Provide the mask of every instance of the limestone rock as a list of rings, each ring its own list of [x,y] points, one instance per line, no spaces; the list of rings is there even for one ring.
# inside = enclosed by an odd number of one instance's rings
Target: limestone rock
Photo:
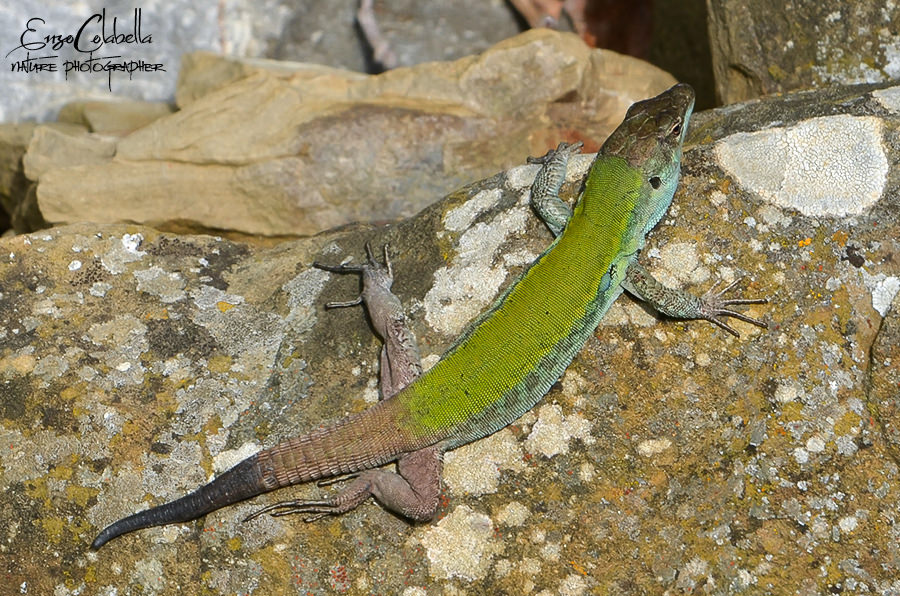
[[[36,194],[43,217],[55,224],[83,220],[102,222],[131,221],[161,225],[177,221],[201,228],[270,236],[311,234],[353,221],[387,220],[412,215],[453,188],[541,154],[561,140],[583,139],[588,147],[597,148],[633,101],[658,93],[675,82],[669,75],[639,60],[588,48],[574,35],[535,30],[505,41],[483,54],[451,62],[425,64],[369,76],[316,66],[245,62],[202,55],[188,60],[189,72],[202,73],[198,89],[181,95],[184,109],[159,119],[117,141],[115,157],[106,163],[71,165],[63,158],[57,168],[44,168]]]
[[[58,117],[59,122],[68,122],[83,125],[93,132],[120,136],[132,132],[173,111],[172,107],[166,103],[130,100],[120,100],[118,101],[80,101],[72,102],[63,106]]]
[[[900,19],[900,6],[891,1],[853,2],[830,0],[811,2],[760,0],[749,2],[742,0],[711,0],[707,2],[709,13],[709,32],[717,96],[725,104],[748,100],[764,95],[836,85],[888,82],[900,77],[900,64],[897,60],[899,47],[895,25]]]
[[[356,225],[265,249],[216,237],[166,234],[138,225],[78,224],[0,240],[0,485],[7,506],[0,509],[0,559],[6,584],[38,594],[75,591],[86,596],[131,592],[232,594],[244,591],[374,593],[635,593],[812,594],[845,591],[891,594],[897,587],[900,547],[890,526],[900,505],[896,347],[900,278],[900,179],[893,133],[900,122],[900,89],[865,87],[790,96],[696,115],[685,154],[683,179],[669,214],[652,234],[641,260],[663,281],[703,292],[715,279],[744,277],[743,295],[771,297],[770,304],[747,309],[771,324],[766,330],[735,321],[742,336],[734,339],[709,323],[660,321],[625,295],[616,302],[596,334],[541,405],[492,437],[458,449],[447,460],[448,505],[432,524],[409,524],[369,502],[343,517],[307,524],[293,517],[241,520],[257,507],[287,499],[317,498],[335,487],[297,486],[225,508],[194,522],[135,532],[91,554],[87,546],[102,526],[128,513],[180,496],[259,449],[370,406],[377,397],[378,344],[359,309],[324,309],[323,302],[355,298],[359,280],[312,268],[310,263],[362,258],[364,242],[391,246],[397,291],[407,309],[427,363],[431,363],[550,241],[550,234],[528,209],[528,189],[537,168],[525,165],[461,189],[410,219],[386,226]],[[860,153],[885,153],[889,169],[876,199],[852,216],[834,215],[853,182],[814,176],[843,158],[844,139],[832,133],[848,119],[876,119],[885,136],[861,136]],[[783,168],[755,148],[774,143],[828,160],[803,163],[816,197],[833,187],[828,201],[795,208],[769,184]],[[563,194],[574,193],[591,160],[587,154],[573,159]],[[754,162],[737,175],[725,148]]]

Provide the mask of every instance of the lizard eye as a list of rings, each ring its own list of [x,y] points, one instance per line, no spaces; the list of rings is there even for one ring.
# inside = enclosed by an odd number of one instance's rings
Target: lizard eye
[[[649,182],[653,189],[658,189],[661,185],[661,180],[658,176],[654,176],[649,179]]]
[[[672,127],[669,134],[677,136],[681,134],[682,126],[681,122],[676,122]]]

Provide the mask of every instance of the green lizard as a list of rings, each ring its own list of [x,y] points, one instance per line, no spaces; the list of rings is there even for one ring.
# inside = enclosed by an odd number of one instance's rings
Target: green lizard
[[[137,529],[195,519],[219,508],[284,486],[350,474],[349,484],[329,500],[279,503],[251,515],[307,513],[310,520],[351,510],[372,496],[388,509],[413,520],[431,520],[439,505],[442,453],[496,432],[526,413],[551,389],[597,326],[609,307],[625,289],[672,317],[707,319],[737,334],[718,317],[732,316],[764,327],[761,322],[727,309],[730,304],[760,303],[765,300],[728,300],[712,290],[701,298],[662,286],[635,262],[649,232],[667,212],[677,186],[684,137],[694,102],[694,91],[681,83],[656,97],[636,103],[598,152],[573,211],[558,196],[569,157],[581,147],[564,143],[536,162],[543,164],[532,189],[532,205],[557,238],[484,314],[480,315],[431,369],[422,374],[415,340],[407,329],[399,300],[390,292],[392,274],[386,250],[384,266],[376,262],[367,246],[368,262],[360,267],[323,267],[334,271],[362,273],[364,293],[355,301],[331,306],[365,303],[377,333],[384,339],[381,368],[384,399],[367,410],[255,454],[188,495],[115,522],[100,533],[91,545],[95,550],[114,537]],[[398,473],[374,468],[396,460]]]

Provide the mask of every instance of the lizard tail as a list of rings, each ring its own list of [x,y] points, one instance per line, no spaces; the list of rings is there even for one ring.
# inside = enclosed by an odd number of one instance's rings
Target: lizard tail
[[[190,521],[228,504],[243,500],[259,494],[265,490],[257,463],[257,454],[244,460],[221,475],[208,484],[185,496],[170,502],[128,516],[106,527],[91,544],[91,549],[96,550],[112,539],[129,532],[154,526]]]
[[[398,430],[396,420],[398,401],[389,398],[363,412],[346,418],[331,426],[288,440],[245,459],[210,482],[184,497],[125,517],[102,530],[90,546],[95,551],[108,541],[129,532],[149,527],[190,521],[223,507],[275,489],[322,478],[350,473],[378,466],[396,459],[401,454],[424,446],[422,439],[406,438]]]

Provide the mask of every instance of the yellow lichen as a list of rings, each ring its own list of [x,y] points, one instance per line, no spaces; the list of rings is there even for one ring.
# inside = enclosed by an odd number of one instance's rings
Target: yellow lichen
[[[89,500],[101,492],[97,489],[70,484],[66,486],[66,494],[69,501],[74,502],[81,507],[86,507]]]
[[[229,372],[233,362],[231,356],[227,355],[218,355],[210,358],[207,367],[210,372],[222,374]]]

